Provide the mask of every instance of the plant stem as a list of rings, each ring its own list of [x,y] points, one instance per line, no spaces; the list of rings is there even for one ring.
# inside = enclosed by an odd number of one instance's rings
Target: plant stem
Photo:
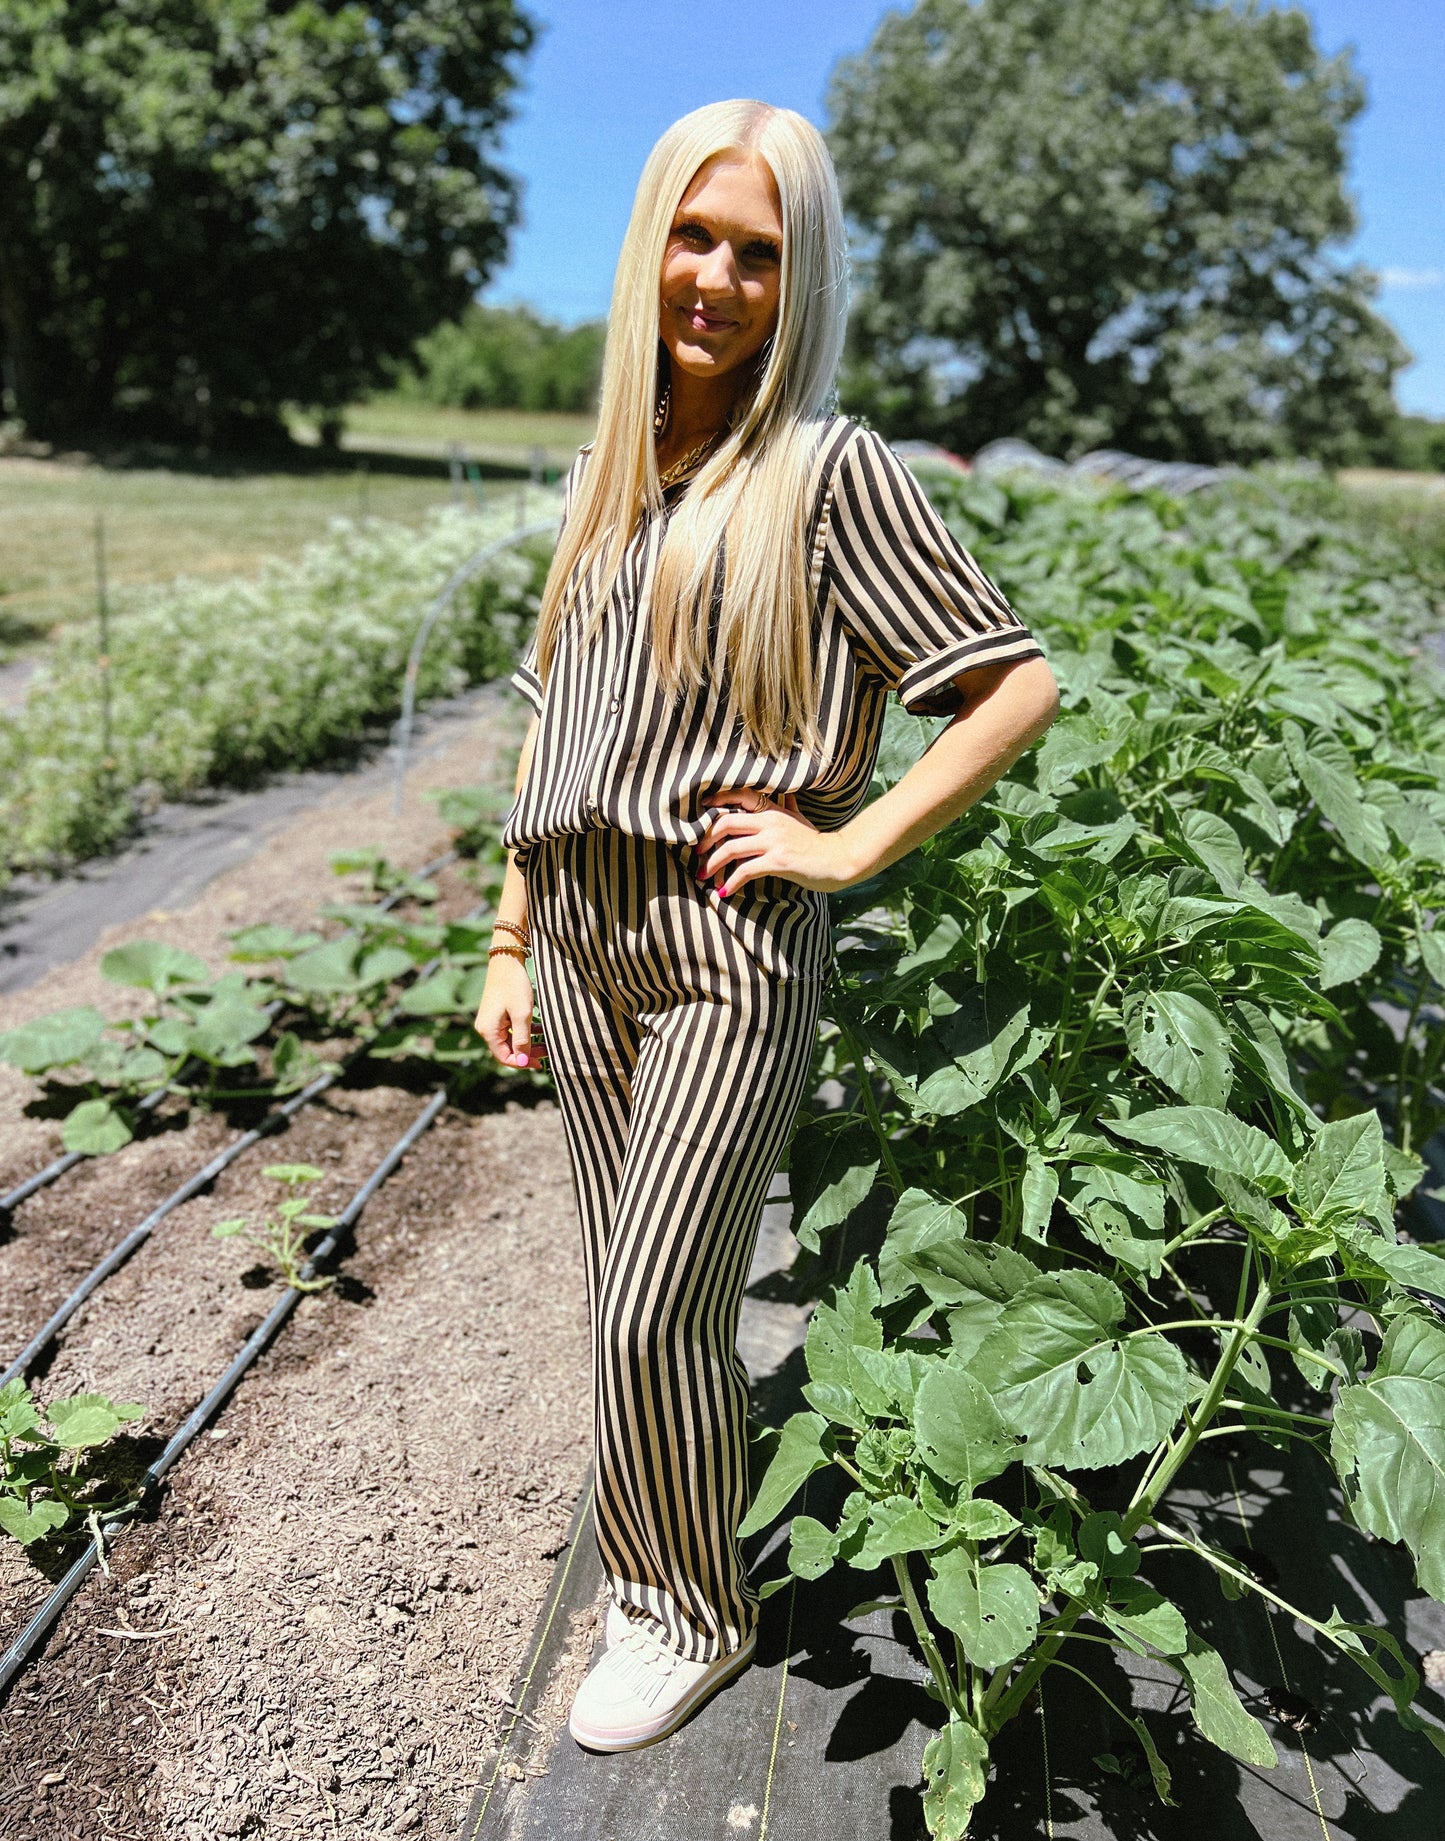
[[[894,1555],[892,1562],[906,1609],[920,1647],[945,1706],[957,1717],[968,1718],[968,1709],[960,1701],[926,1618],[909,1570],[906,1555]]]
[[[1233,1326],[1212,1377],[1186,1432],[1147,1484],[1138,1489],[1123,1519],[1122,1537],[1127,1541],[1152,1514],[1154,1508],[1220,1407],[1234,1369],[1248,1341],[1258,1336],[1258,1323],[1267,1310],[1271,1295],[1268,1284],[1262,1283],[1248,1316]]]
[[[858,1076],[860,1095],[870,1124],[879,1143],[880,1153],[896,1197],[901,1196],[906,1188],[897,1165],[876,1102],[862,1047],[848,1026],[840,1022],[838,1027],[847,1044]]]

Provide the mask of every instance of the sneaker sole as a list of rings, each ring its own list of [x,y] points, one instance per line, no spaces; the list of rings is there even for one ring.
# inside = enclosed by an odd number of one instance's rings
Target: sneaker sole
[[[641,1736],[621,1738],[590,1732],[569,1717],[569,1733],[578,1744],[591,1751],[613,1753],[642,1749],[670,1736],[709,1698],[736,1677],[752,1661],[756,1647],[755,1635],[742,1648],[727,1659],[727,1666],[720,1668],[717,1674],[703,1677],[684,1700],[670,1712],[663,1724],[646,1730]]]

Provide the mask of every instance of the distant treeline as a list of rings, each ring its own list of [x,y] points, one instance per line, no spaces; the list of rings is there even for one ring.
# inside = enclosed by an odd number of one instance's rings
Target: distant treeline
[[[1394,429],[1392,465],[1405,470],[1445,472],[1445,420],[1416,415],[1400,415]]]
[[[507,408],[588,413],[595,410],[605,335],[604,321],[588,321],[569,328],[547,319],[526,305],[505,308],[472,305],[459,321],[444,323],[417,343],[414,363],[398,373],[396,392],[417,401],[466,408]]]

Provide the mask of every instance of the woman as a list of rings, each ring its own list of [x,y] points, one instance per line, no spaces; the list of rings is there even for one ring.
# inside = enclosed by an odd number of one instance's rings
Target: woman
[[[746,1506],[746,1374],[734,1348],[738,1313],[765,1195],[805,1090],[823,987],[833,964],[826,895],[879,873],[977,800],[1054,718],[1058,692],[1037,643],[945,527],[912,477],[877,435],[828,412],[847,313],[845,247],[835,176],[819,133],[794,112],[738,100],[703,107],[675,123],[652,150],[640,182],[613,289],[597,437],[567,475],[562,531],[530,648],[512,680],[534,707],[502,840],[511,852],[477,1027],[504,1068],[550,1066],[571,1157],[585,1242],[594,1355],[596,1534],[612,1592],[607,1649],[576,1693],[569,1729],[592,1750],[628,1750],[663,1737],[752,1659],[757,1609],[735,1533]],[[954,717],[896,786],[864,809],[890,689],[913,711]],[[546,1047],[533,1035],[529,948]]]

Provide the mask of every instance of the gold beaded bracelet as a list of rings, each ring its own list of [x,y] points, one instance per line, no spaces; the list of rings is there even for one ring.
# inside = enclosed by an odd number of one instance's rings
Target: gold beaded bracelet
[[[521,961],[525,961],[530,955],[525,947],[502,944],[490,946],[487,957],[488,959],[499,954],[516,957]]]
[[[524,945],[529,943],[529,934],[525,927],[499,918],[494,921],[494,931],[499,928],[515,934]]]

